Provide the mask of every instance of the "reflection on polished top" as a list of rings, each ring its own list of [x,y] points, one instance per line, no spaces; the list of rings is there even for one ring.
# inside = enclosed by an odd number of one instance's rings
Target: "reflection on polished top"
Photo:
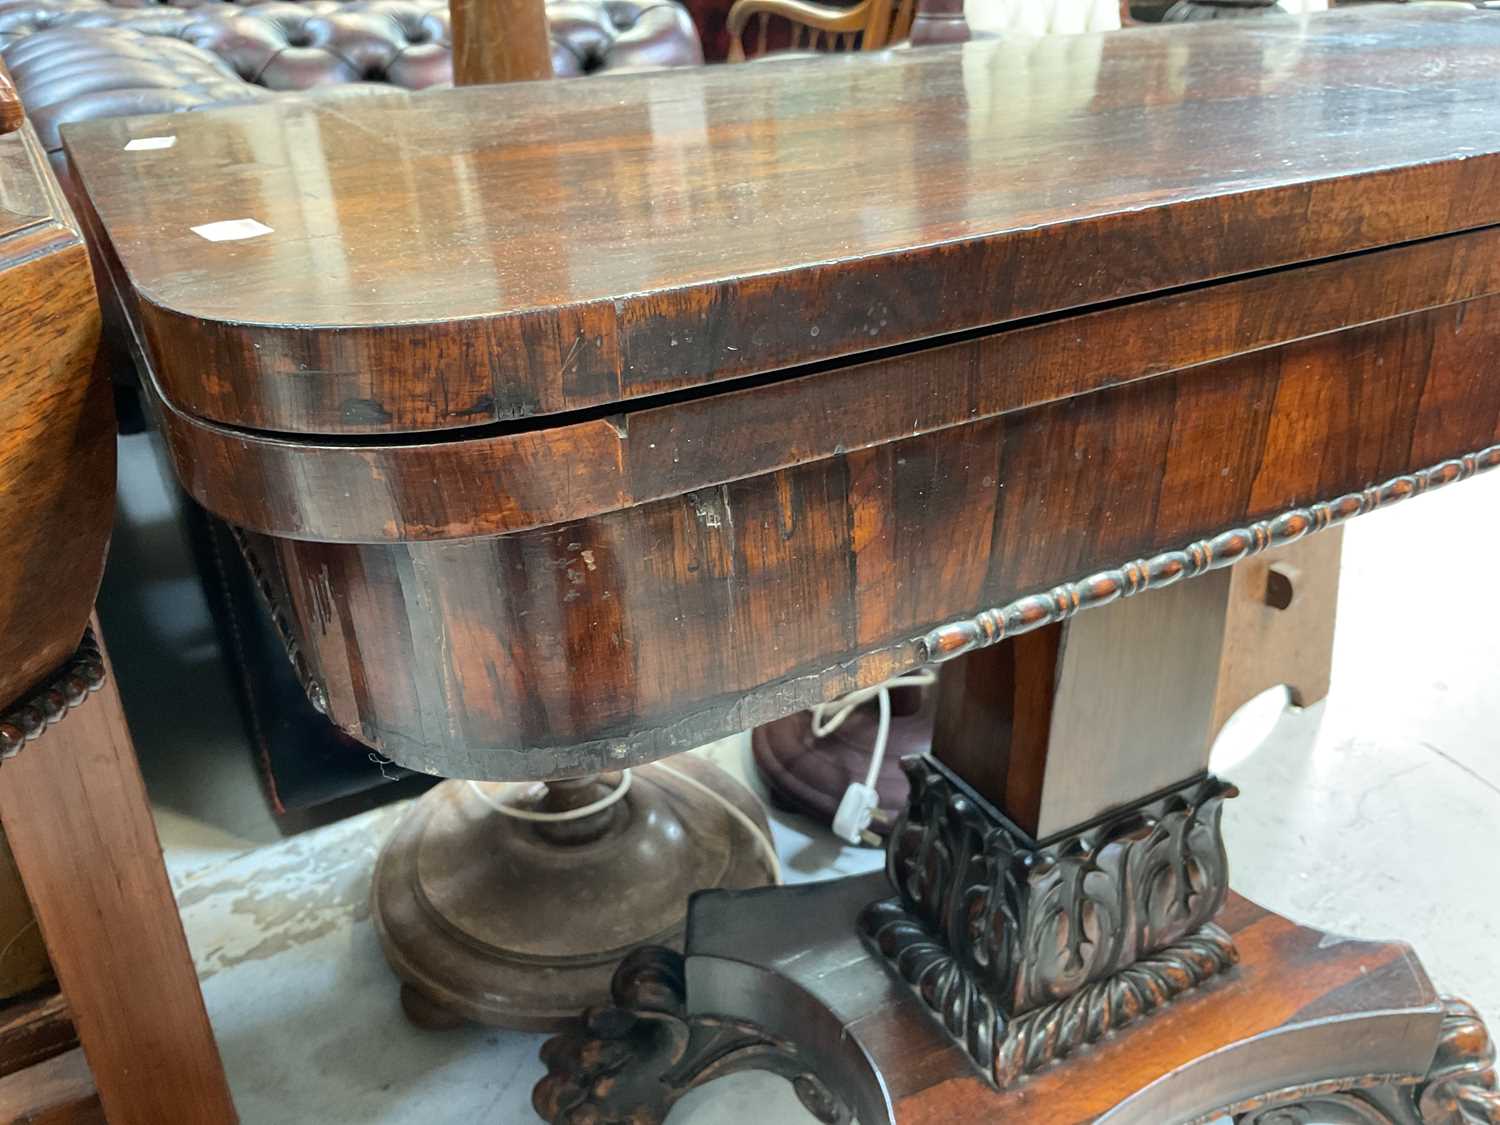
[[[281,102],[200,114],[98,121],[66,130],[67,146],[134,292],[150,358],[165,395],[185,412],[235,426],[293,433],[355,433],[456,427],[605,404],[1266,268],[1500,221],[1500,18],[1492,13],[1368,8],[1298,21],[1213,24],[635,75],[584,83],[539,83],[338,101]]]

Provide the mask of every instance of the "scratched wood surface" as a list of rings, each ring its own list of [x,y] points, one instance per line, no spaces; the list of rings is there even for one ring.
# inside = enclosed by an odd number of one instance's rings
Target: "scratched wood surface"
[[[772,383],[536,428],[490,427],[459,441],[298,441],[214,425],[162,401],[160,415],[180,478],[198,501],[235,525],[288,537],[353,542],[463,538],[494,535],[580,519],[966,423],[1418,310],[1500,292],[1500,230],[1492,229],[1343,258],[977,335],[936,347],[841,363]]]
[[[1237,274],[1500,222],[1500,24],[1485,12],[1361,10],[1301,21],[1163,28],[659,73],[593,83],[527,83],[336,102],[296,101],[155,119],[113,119],[66,127],[65,144],[139,296],[142,327],[164,391],[182,411],[228,425],[301,434],[431,431],[597,406]],[[247,218],[272,229],[256,238],[209,242],[192,227]],[[174,134],[173,148],[124,151],[132,136]],[[140,190],[169,177],[173,192]]]
[[[255,537],[256,552],[274,564],[308,661],[338,724],[406,766],[462,776],[544,776],[648,759],[703,743],[895,673],[919,661],[913,639],[933,625],[1075,577],[1500,443],[1500,385],[1493,368],[1500,341],[1500,298],[1488,296],[839,455],[595,517],[499,537],[358,546]]]
[[[794,87],[737,69],[629,78],[566,96],[547,84],[375,100],[330,112],[294,105],[173,119],[173,149],[124,153],[122,139],[156,124],[98,123],[69,138],[98,236],[184,484],[205,505],[243,527],[313,694],[339,726],[402,765],[455,777],[560,777],[645,761],[728,735],[909,668],[927,628],[1132,559],[1490,447],[1500,441],[1500,280],[1499,125],[1486,84],[1500,81],[1500,22],[1467,13],[1360,11],[1245,28],[1122,32],[1095,39],[1097,70],[1006,44],[815,62]],[[816,111],[838,101],[840,128],[868,140],[878,120],[889,159],[858,162]],[[185,223],[254,216],[276,230],[244,241],[208,242]],[[174,204],[127,187],[166,159],[184,187]],[[803,188],[859,164],[834,201],[809,208]],[[367,160],[382,143],[399,173],[377,184]],[[1038,85],[1023,97],[1002,77],[1023,64]],[[1008,91],[1002,114],[980,92],[979,75]]]

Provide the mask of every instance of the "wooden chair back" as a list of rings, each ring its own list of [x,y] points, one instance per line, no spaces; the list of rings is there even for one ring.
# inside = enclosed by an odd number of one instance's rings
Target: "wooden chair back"
[[[908,39],[919,0],[862,0],[847,9],[805,0],[735,0],[728,17],[731,61],[741,61],[781,50],[838,52],[878,49]]]

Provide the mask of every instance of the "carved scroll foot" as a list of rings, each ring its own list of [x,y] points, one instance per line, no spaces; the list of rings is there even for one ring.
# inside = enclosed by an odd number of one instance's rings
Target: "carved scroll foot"
[[[1331,1122],[1364,1125],[1500,1125],[1500,1088],[1497,1084],[1495,1047],[1482,1020],[1468,1002],[1447,997],[1436,1054],[1428,1073],[1414,1082],[1409,1079],[1346,1081],[1332,1080],[1312,1087],[1281,1091],[1235,1113],[1233,1125],[1307,1125]]]
[[[1484,1024],[1473,1007],[1462,999],[1445,998],[1446,1009],[1437,1053],[1426,1080],[1413,1091],[1413,1101],[1424,1125],[1500,1125],[1500,1084],[1496,1070],[1496,1049]]]
[[[694,1087],[738,1071],[765,1070],[787,1077],[806,1109],[827,1125],[848,1125],[851,1112],[812,1071],[796,1047],[750,1022],[709,1015],[687,1015],[683,956],[661,947],[643,947],[623,960],[612,982],[613,1005],[588,1011],[581,1029],[550,1038],[540,1054],[549,1072],[533,1091],[533,1106],[543,1118],[558,1125],[659,1125],[673,1104]]]

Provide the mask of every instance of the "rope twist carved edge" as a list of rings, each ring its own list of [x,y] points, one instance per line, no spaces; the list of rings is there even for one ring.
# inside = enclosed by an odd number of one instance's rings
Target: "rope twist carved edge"
[[[48,682],[12,707],[0,714],[0,760],[12,758],[28,743],[37,740],[48,727],[57,723],[105,683],[105,668],[100,648],[91,628],[86,630],[78,648],[70,659]]]
[[[1500,466],[1500,444],[1330,500],[1299,508],[1191,544],[1186,547],[1135,560],[980,613],[971,618],[939,626],[918,640],[919,663],[941,662],[1045,626],[1066,620],[1079,612],[1240,562],[1271,548],[1288,545],[1314,532]]]

